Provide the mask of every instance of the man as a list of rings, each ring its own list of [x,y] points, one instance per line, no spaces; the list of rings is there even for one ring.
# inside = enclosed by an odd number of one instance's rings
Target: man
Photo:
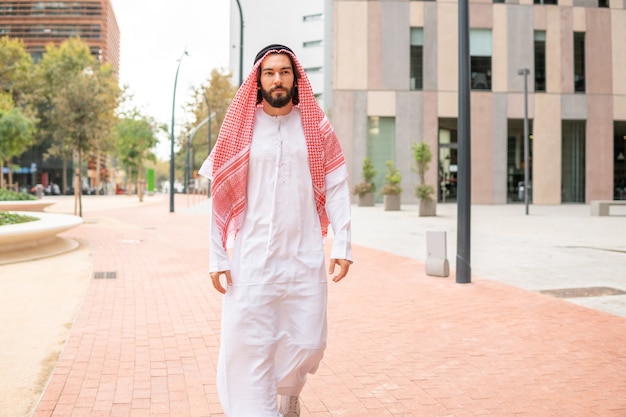
[[[217,375],[218,394],[226,417],[298,417],[300,413],[299,395],[306,381],[307,374],[317,371],[326,345],[327,280],[323,239],[330,223],[334,234],[328,273],[333,274],[337,265],[341,270],[332,278],[336,283],[346,276],[351,263],[350,228],[350,196],[347,171],[341,149],[332,127],[317,104],[307,76],[290,48],[280,45],[270,45],[257,54],[253,69],[233,99],[223,123],[215,147],[199,172],[212,179],[212,215],[210,273],[214,288],[223,294],[221,343]],[[234,237],[232,257],[229,261],[226,247]]]

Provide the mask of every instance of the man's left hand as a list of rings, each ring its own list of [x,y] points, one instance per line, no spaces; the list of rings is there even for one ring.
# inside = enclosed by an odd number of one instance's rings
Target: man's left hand
[[[333,277],[333,282],[338,282],[346,276],[348,272],[351,262],[345,259],[330,259],[329,274],[333,274],[335,269],[336,264],[340,266],[340,270],[339,274]]]

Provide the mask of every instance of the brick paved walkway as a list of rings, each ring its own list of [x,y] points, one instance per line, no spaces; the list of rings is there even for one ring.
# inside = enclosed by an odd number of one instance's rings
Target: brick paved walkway
[[[310,378],[302,397],[302,417],[425,417],[444,416],[543,417],[626,416],[626,320],[542,295],[474,277],[472,284],[456,285],[453,278],[428,278],[418,261],[363,247],[354,247],[355,262],[346,281],[330,285],[328,351],[319,372]],[[181,208],[171,215],[165,201],[134,208],[85,213],[85,224],[65,234],[89,243],[94,257],[93,273],[116,273],[116,278],[93,278],[82,307],[52,376],[33,417],[121,417],[162,416],[223,417],[216,393],[215,370],[219,339],[220,297],[208,281],[208,215]],[[184,201],[179,196],[176,203],[182,208]]]

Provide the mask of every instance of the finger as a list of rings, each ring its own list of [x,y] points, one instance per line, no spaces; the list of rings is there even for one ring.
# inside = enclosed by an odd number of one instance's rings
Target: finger
[[[230,271],[225,271],[226,278],[227,284],[228,286],[232,286],[232,280]]]
[[[349,262],[345,261],[339,261],[339,266],[340,264],[341,269],[340,273],[333,278],[333,282],[338,282],[344,278],[347,274],[349,269]]]
[[[225,294],[226,290],[223,287],[221,283],[220,278],[221,272],[217,272],[219,273],[210,273],[211,277],[214,288],[219,292],[223,294]]]
[[[334,272],[335,266],[337,262],[337,260],[335,259],[331,259],[329,263],[329,267],[328,274],[332,274]]]

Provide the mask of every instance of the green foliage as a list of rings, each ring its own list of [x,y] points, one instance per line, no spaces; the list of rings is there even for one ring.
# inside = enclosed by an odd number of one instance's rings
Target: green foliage
[[[142,165],[145,160],[157,161],[152,149],[157,145],[158,141],[156,134],[158,128],[153,120],[145,116],[138,115],[131,118],[124,118],[120,119],[114,129],[115,145],[115,149],[116,153],[123,165],[136,169]]]
[[[432,153],[429,146],[426,142],[416,143],[414,142],[412,146],[412,150],[415,163],[414,170],[417,171],[419,179],[419,184],[415,189],[415,194],[418,199],[431,200],[434,194],[434,187],[425,184],[425,172],[428,170],[429,164],[432,159]]]
[[[32,216],[28,216],[15,213],[12,213],[4,211],[0,211],[0,226],[16,224],[39,220],[38,218]]]
[[[370,192],[374,192],[376,187],[373,181],[377,173],[371,160],[367,156],[362,163],[362,177],[363,181],[355,185],[353,189],[353,194],[361,196],[365,194]]]
[[[32,200],[36,200],[36,197],[29,194],[24,193],[20,193],[5,189],[0,188],[0,201],[17,201]]]
[[[369,158],[366,157],[363,162],[362,166],[362,170],[364,182],[371,183],[372,183],[373,180],[377,173],[372,162]]]
[[[417,198],[421,200],[432,200],[432,198],[434,193],[434,189],[432,186],[423,184],[415,187],[415,193]]]
[[[118,104],[120,92],[115,75],[110,65],[103,65],[91,54],[88,46],[79,39],[72,38],[64,42],[58,47],[49,44],[41,61],[37,66],[39,126],[43,133],[51,136],[55,140],[47,154],[69,159],[72,152],[87,153],[97,150],[105,150],[111,146],[111,137],[110,132],[116,121],[114,112]]]
[[[400,185],[402,177],[399,171],[395,166],[394,161],[386,161],[387,171],[385,175],[385,181],[381,189],[380,193],[383,195],[396,195],[401,193],[402,189]]]
[[[0,160],[8,162],[14,157],[20,156],[23,153],[32,145],[34,140],[35,126],[34,121],[26,116],[17,108],[13,108],[9,110],[0,109]]]
[[[26,109],[31,99],[33,74],[34,70],[33,62],[31,57],[26,50],[22,40],[14,38],[2,37],[0,40],[0,91],[5,92],[9,94],[14,105],[22,109]]]
[[[213,69],[209,78],[205,84],[194,88],[194,98],[193,102],[187,105],[188,110],[194,114],[196,119],[187,128],[188,132],[192,130],[208,117],[211,113],[215,115],[210,119],[210,124],[207,124],[198,131],[191,145],[191,153],[193,156],[192,167],[197,167],[202,164],[206,158],[209,151],[209,131],[210,133],[210,149],[215,143],[219,130],[232,99],[236,93],[238,88],[232,84],[232,74],[217,69]],[[181,152],[186,151],[186,143],[185,146],[181,146]]]

